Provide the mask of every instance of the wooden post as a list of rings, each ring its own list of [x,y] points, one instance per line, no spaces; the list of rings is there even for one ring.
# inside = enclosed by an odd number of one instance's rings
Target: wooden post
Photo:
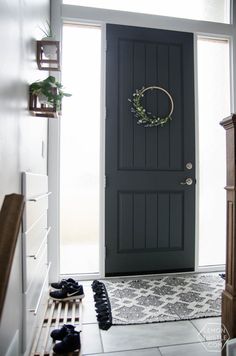
[[[222,294],[222,345],[229,338],[231,339],[236,337],[236,212],[235,208],[236,200],[236,114],[232,114],[231,116],[226,118],[220,123],[226,130],[226,152],[227,170],[226,187],[225,187],[227,194],[227,220],[226,253],[226,280],[225,289]],[[222,351],[222,355],[226,355],[226,348],[224,347]]]

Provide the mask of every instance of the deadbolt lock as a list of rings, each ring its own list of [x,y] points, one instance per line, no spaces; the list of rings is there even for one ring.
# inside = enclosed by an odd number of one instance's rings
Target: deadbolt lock
[[[189,162],[186,164],[186,168],[189,170],[191,170],[193,166],[191,162]]]

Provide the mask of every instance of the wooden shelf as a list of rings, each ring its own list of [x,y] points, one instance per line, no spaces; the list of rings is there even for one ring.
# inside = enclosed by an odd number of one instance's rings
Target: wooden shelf
[[[58,112],[41,111],[40,112],[38,111],[30,110],[30,113],[34,116],[39,117],[54,118],[58,119],[60,115],[59,114]]]
[[[45,41],[37,41],[37,60],[38,68],[41,70],[60,71],[60,45],[59,41],[49,41],[43,40]],[[55,55],[51,58],[47,58],[45,55],[44,50],[44,46],[49,46],[55,47]]]
[[[56,110],[55,104],[54,106],[49,106],[47,107],[42,105],[39,101],[37,95],[33,95],[31,92],[29,95],[29,110],[32,115],[38,117],[57,118],[59,118],[60,112]]]

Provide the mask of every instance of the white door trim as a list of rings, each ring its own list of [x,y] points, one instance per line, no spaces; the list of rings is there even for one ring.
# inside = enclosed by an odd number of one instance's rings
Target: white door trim
[[[232,70],[236,65],[236,13],[231,12],[233,15],[232,24],[225,24],[176,18],[171,17],[133,13],[129,12],[85,7],[62,4],[61,0],[51,0],[51,23],[52,29],[58,40],[62,41],[62,22],[69,22],[99,24],[102,26],[102,61],[101,116],[101,161],[100,192],[100,275],[95,277],[104,277],[105,253],[104,221],[105,217],[105,194],[104,183],[105,161],[105,53],[106,43],[105,24],[110,23],[124,25],[144,27],[190,32],[194,33],[195,37],[194,45],[195,61],[195,80],[196,126],[198,122],[197,97],[196,44],[196,35],[230,38],[231,42],[231,110],[234,111],[236,100],[236,93],[234,90],[234,83],[236,83],[236,70]],[[49,215],[49,223],[52,228],[51,237],[51,242],[49,248],[49,255],[53,265],[51,271],[50,280],[57,280],[59,277],[59,243],[60,239],[59,234],[59,209],[60,205],[59,196],[59,173],[60,169],[59,162],[60,136],[60,121],[56,122],[50,122],[49,127],[49,155],[48,159],[49,185],[49,189],[54,192],[50,200]],[[196,255],[198,251],[198,215],[196,215]],[[210,266],[207,270],[223,269],[223,266]],[[198,189],[196,186],[196,207],[198,207]],[[232,0],[231,8],[236,8],[236,0]],[[198,259],[196,258],[195,270],[199,270],[197,265]],[[198,176],[198,167],[196,167],[197,174]],[[196,144],[198,139],[196,136]]]

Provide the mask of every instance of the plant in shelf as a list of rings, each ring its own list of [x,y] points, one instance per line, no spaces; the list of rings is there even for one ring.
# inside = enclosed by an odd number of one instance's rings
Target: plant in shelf
[[[41,40],[41,41],[43,44],[43,52],[46,58],[50,58],[48,59],[55,57],[57,51],[57,47],[49,43],[51,42],[55,43],[55,39],[52,33],[52,30],[50,25],[48,21],[47,21],[45,26],[43,27],[45,28],[40,27],[40,29],[43,33],[45,35]]]
[[[46,21],[46,25],[43,26],[45,27],[39,27],[39,28],[43,33],[45,36],[45,37],[41,39],[43,40],[45,38],[45,39],[48,38],[53,38],[52,31],[49,21]]]
[[[60,112],[62,99],[64,96],[70,98],[71,94],[64,92],[62,84],[55,79],[57,78],[50,76],[45,79],[41,81],[37,81],[31,84],[29,88],[30,92],[30,110],[34,112],[39,112],[43,113],[48,112]],[[38,100],[42,107],[38,107],[37,102]],[[45,116],[44,114],[39,116]]]
[[[37,59],[37,64],[39,69],[41,70],[60,71],[60,42],[55,40],[55,38],[53,35],[49,22],[45,22],[47,23],[42,27],[40,27],[40,29],[44,35],[44,37],[40,40],[36,42],[37,44],[37,53],[36,51]]]

